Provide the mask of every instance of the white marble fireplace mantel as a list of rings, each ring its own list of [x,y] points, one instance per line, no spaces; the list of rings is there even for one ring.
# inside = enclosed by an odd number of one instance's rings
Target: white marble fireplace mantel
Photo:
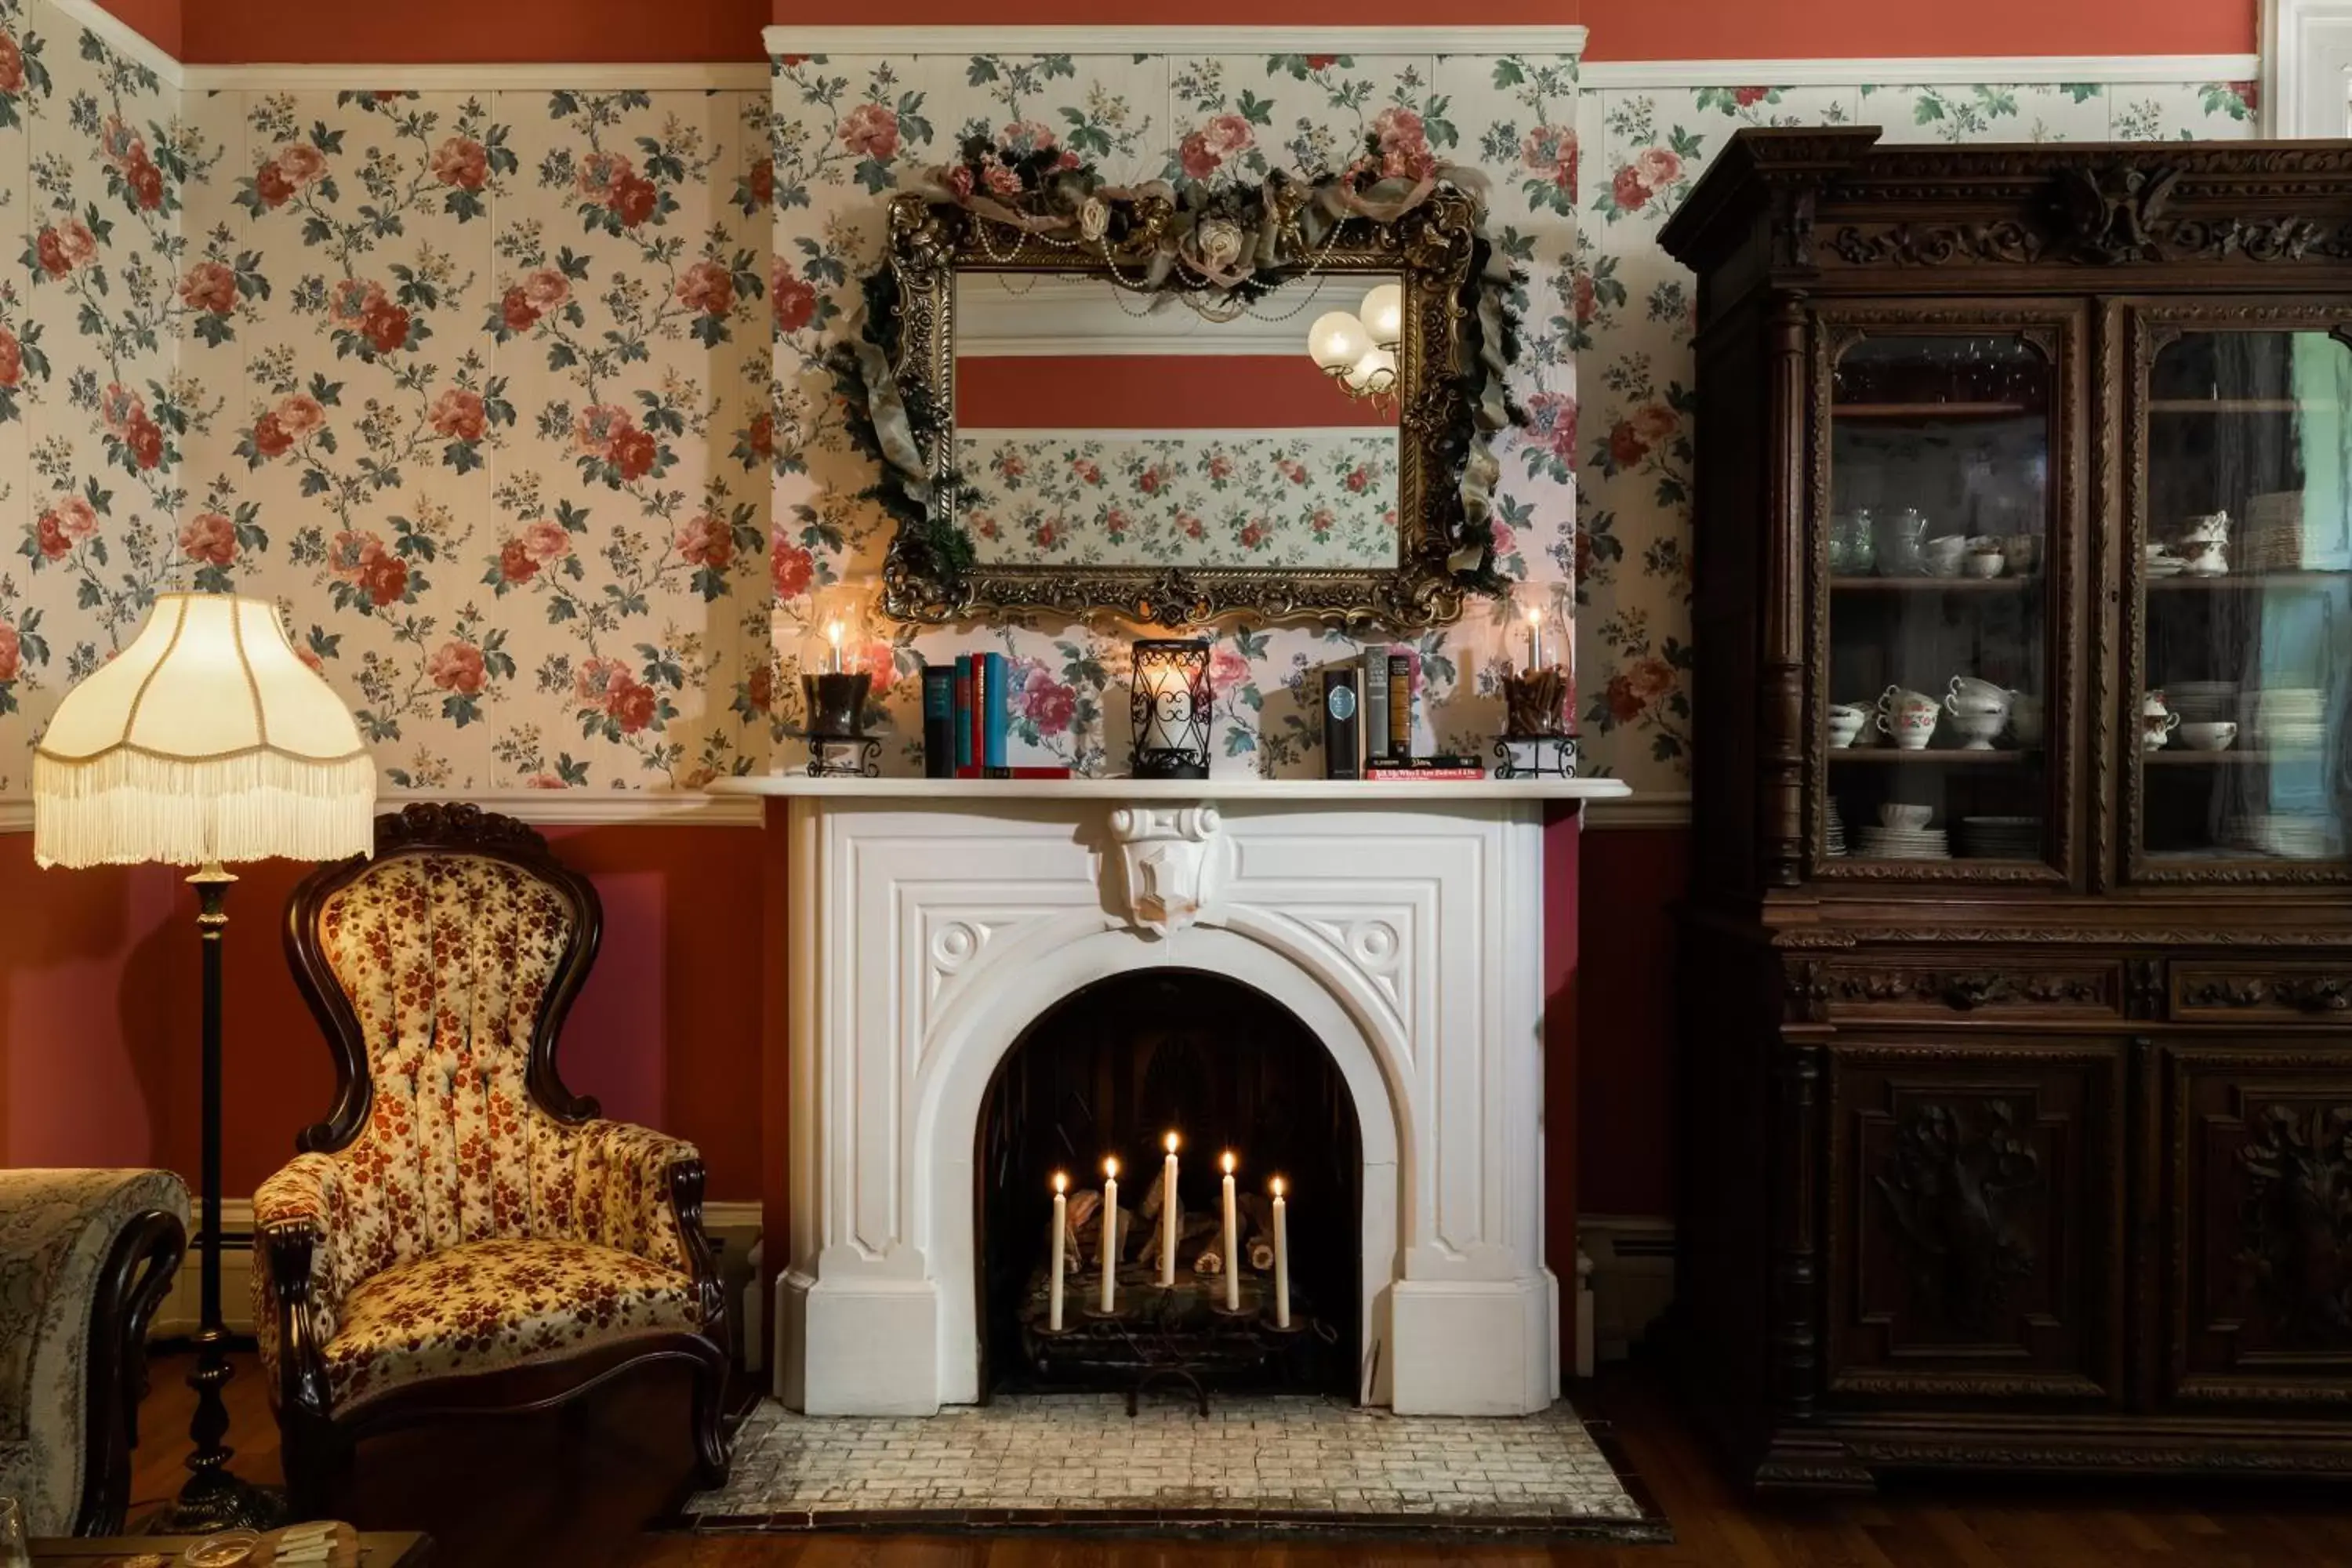
[[[995,1068],[1037,1017],[1081,987],[1120,973],[1164,968],[1213,973],[1254,987],[1290,1011],[1325,1044],[1354,1102],[1361,1137],[1362,1397],[1404,1413],[1498,1415],[1542,1411],[1559,1393],[1559,1289],[1543,1258],[1544,810],[1547,802],[1624,796],[1623,784],[1604,779],[1448,782],[862,779],[781,774],[723,780],[714,791],[788,797],[789,1243],[777,1237],[777,1393],[809,1414],[928,1414],[982,1395],[974,1200],[976,1133]]]

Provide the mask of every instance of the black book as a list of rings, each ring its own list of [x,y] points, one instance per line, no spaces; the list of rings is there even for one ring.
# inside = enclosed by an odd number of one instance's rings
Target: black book
[[[922,702],[925,770],[927,778],[953,778],[956,761],[954,753],[954,689],[956,671],[952,666],[926,665],[922,672]]]
[[[1323,731],[1327,779],[1355,779],[1362,777],[1360,700],[1360,671],[1354,664],[1326,668],[1323,672]]]

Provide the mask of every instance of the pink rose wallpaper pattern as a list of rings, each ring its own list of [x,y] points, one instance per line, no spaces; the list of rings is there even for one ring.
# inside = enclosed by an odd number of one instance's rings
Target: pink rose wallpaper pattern
[[[963,518],[980,562],[998,565],[1216,565],[1365,570],[1393,567],[1398,561],[1398,444],[1394,433],[1327,430],[1265,434],[1192,431],[1177,437],[1110,433],[958,432],[956,465],[976,493]]]
[[[1496,242],[1529,270],[1521,396],[1532,423],[1509,442],[1497,515],[1506,571],[1580,605],[1581,710],[1591,764],[1654,790],[1683,788],[1688,747],[1689,282],[1655,247],[1655,230],[1738,124],[1877,121],[1903,138],[2251,135],[2250,89],[2226,83],[1846,87],[1717,85],[1580,91],[1572,59],[1417,56],[777,58],[765,91],[181,91],[45,0],[0,4],[0,500],[12,542],[0,567],[0,794],[23,798],[29,743],[66,688],[122,645],[161,586],[236,589],[276,598],[303,649],[362,714],[391,793],[688,789],[717,773],[798,760],[791,682],[770,647],[792,650],[815,590],[871,574],[885,540],[817,360],[854,315],[857,278],[879,255],[881,195],[971,132],[1095,160],[1115,176],[1223,183],[1372,154],[1405,174],[1451,161],[1485,175]],[[870,628],[893,770],[913,771],[917,667],[980,646],[1013,656],[1021,750],[1108,772],[1124,766],[1126,625],[1026,621],[988,628]],[[1355,645],[1308,628],[1223,627],[1213,662],[1222,768],[1319,772],[1311,671]],[[1458,626],[1418,638],[1431,689],[1423,742],[1477,748],[1495,721],[1503,617],[1482,603]]]

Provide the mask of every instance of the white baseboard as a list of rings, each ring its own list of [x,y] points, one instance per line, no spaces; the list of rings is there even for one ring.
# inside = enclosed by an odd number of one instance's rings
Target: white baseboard
[[[222,1300],[224,1320],[231,1333],[245,1335],[254,1332],[251,1289],[253,1207],[249,1199],[226,1199],[223,1204]],[[183,1338],[195,1333],[200,1322],[200,1269],[193,1247],[150,1327],[150,1340]],[[761,1205],[756,1202],[709,1202],[703,1208],[706,1231],[725,1240],[729,1274],[736,1272],[737,1260],[749,1255],[761,1235]],[[730,1310],[742,1310],[744,1301],[730,1302]]]
[[[1657,1216],[1584,1215],[1579,1221],[1579,1248],[1591,1261],[1593,1351],[1599,1363],[1622,1362],[1674,1299],[1674,1223]]]

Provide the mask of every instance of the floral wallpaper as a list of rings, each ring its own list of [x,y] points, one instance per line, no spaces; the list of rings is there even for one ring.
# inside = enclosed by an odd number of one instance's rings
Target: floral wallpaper
[[[873,578],[887,541],[887,519],[859,495],[873,477],[851,447],[819,363],[829,341],[854,328],[858,279],[880,259],[883,216],[874,195],[950,156],[959,137],[977,133],[1025,147],[1057,146],[1098,163],[1111,178],[1212,184],[1260,179],[1277,167],[1312,175],[1366,155],[1396,174],[1422,174],[1441,162],[1475,168],[1490,188],[1490,235],[1530,273],[1519,395],[1538,417],[1535,430],[1507,445],[1497,513],[1503,570],[1566,605],[1572,552],[1574,365],[1559,283],[1573,247],[1575,61],[1566,58],[1403,55],[985,56],[781,57],[774,61],[778,424],[773,567],[782,645],[790,656],[824,589]],[[877,628],[872,648],[890,771],[919,771],[918,670],[978,646],[1007,652],[1013,670],[1015,762],[1063,763],[1087,772],[1123,772],[1130,740],[1125,696],[1128,646],[1139,628],[1114,619],[1070,624],[1041,617],[1017,625],[920,630]],[[1140,556],[1215,532],[1244,551],[1305,550],[1316,532],[1346,533],[1341,509],[1324,531],[1312,506],[1284,525],[1263,514],[1285,489],[1312,490],[1329,478],[1300,454],[1296,476],[1273,464],[1195,505],[1150,500],[1144,485],[1160,458],[1126,448],[1087,454],[1075,446],[1043,466],[1024,459],[1025,499],[983,464],[965,471],[992,495],[987,516],[1015,546],[1057,561],[1111,547],[1113,510]],[[1224,625],[1215,637],[1213,766],[1219,773],[1320,773],[1319,668],[1359,653],[1356,639],[1309,628]],[[1420,745],[1486,752],[1497,728],[1507,610],[1482,599],[1458,625],[1418,637],[1425,689]],[[1077,463],[1135,472],[1135,483],[1076,506],[1086,526],[1065,533],[1066,490],[1091,491]],[[1163,476],[1180,492],[1202,476]]]
[[[1001,565],[1197,565],[1349,569],[1391,567],[1398,563],[1398,444],[1395,433],[1339,430],[1267,436],[1245,432],[1046,437],[1026,432],[958,432],[956,464],[976,492],[964,515],[980,562]]]
[[[1581,407],[1567,411],[1562,446],[1578,468],[1580,510],[1575,540],[1581,724],[1586,759],[1646,791],[1686,791],[1691,744],[1690,497],[1696,434],[1693,427],[1693,279],[1658,247],[1656,233],[1729,135],[1743,125],[1882,124],[1887,142],[2227,139],[2254,134],[2252,83],[1923,86],[1694,85],[1679,89],[1597,89],[1584,94],[1576,119],[1584,156],[1575,200],[1583,220],[1558,283],[1581,382]]]
[[[1718,85],[1580,91],[1572,58],[1507,56],[928,56],[776,58],[770,91],[179,92],[45,0],[0,0],[0,798],[24,795],[29,743],[66,688],[123,644],[161,586],[233,588],[278,599],[301,646],[360,712],[391,793],[674,789],[800,757],[789,673],[818,592],[871,581],[886,539],[819,359],[855,318],[857,277],[879,257],[881,195],[972,132],[1092,158],[1115,176],[1217,184],[1370,157],[1397,174],[1452,162],[1485,177],[1496,241],[1526,269],[1525,430],[1509,442],[1498,508],[1505,571],[1576,613],[1588,763],[1655,791],[1683,788],[1688,749],[1689,282],[1656,248],[1655,229],[1738,124],[1877,121],[1906,139],[2251,135],[2251,88],[2230,84],[1854,87]],[[893,772],[918,769],[915,670],[961,650],[1001,648],[1018,672],[1017,758],[1115,773],[1125,766],[1127,624],[1036,621],[865,636]],[[1314,672],[1356,645],[1315,630],[1233,626],[1215,639],[1220,770],[1319,773]],[[1423,747],[1485,750],[1508,616],[1483,602],[1458,626],[1423,636]],[[1269,552],[1234,502],[1186,514]],[[1088,510],[1067,550],[1109,547],[1109,518]]]

